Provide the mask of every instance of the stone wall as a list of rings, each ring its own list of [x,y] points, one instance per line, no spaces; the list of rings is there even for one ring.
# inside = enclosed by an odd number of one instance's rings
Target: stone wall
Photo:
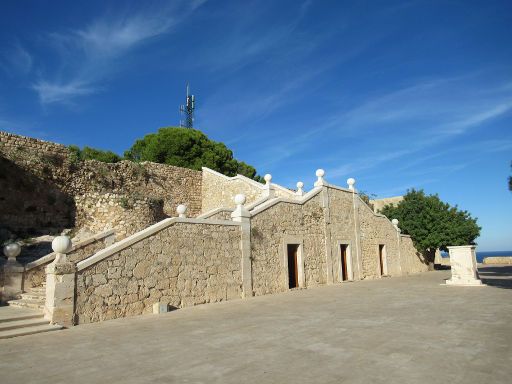
[[[302,244],[302,253],[304,268],[305,286],[310,287],[326,283],[327,270],[325,252],[325,229],[323,223],[324,211],[320,203],[320,197],[316,196],[303,204],[280,202],[254,215],[251,219],[251,251],[253,278],[253,288],[255,295],[261,295],[284,291],[288,289],[286,243]]]
[[[93,236],[78,243],[74,244],[71,250],[67,255],[67,259],[73,263],[77,263],[92,255],[98,251],[110,245],[114,242],[115,235],[113,231],[108,231],[103,233]],[[55,253],[51,253],[36,261],[26,265],[23,280],[23,290],[25,291],[30,288],[41,286],[46,280],[46,274],[45,269],[55,258]]]
[[[250,204],[260,198],[263,193],[263,185],[257,182],[242,176],[232,177],[228,177],[207,168],[203,168],[202,179],[202,213],[221,207],[230,208],[234,207],[233,199],[236,194],[243,193],[246,197],[246,204]]]
[[[428,264],[422,254],[415,248],[412,240],[410,236],[404,235],[400,235],[400,254],[402,262],[402,274],[413,274],[428,271]]]
[[[163,204],[162,200],[138,196],[109,193],[103,194],[95,192],[75,197],[77,208],[77,226],[83,232],[90,234],[96,233],[108,229],[116,229],[116,235],[117,239],[122,239],[155,223],[166,217],[163,208]]]
[[[240,238],[241,234],[239,225],[201,224],[178,222],[78,272],[76,279],[76,322],[80,324],[152,312],[153,303],[167,303],[176,308],[211,302],[240,298],[242,294]]]
[[[10,231],[21,237],[33,234],[55,232],[76,226],[85,226],[92,216],[99,215],[92,227],[92,231],[102,231],[101,223],[114,222],[118,233],[122,236],[132,233],[147,224],[148,214],[151,221],[159,220],[162,215],[175,215],[176,205],[184,204],[188,206],[188,216],[197,216],[201,210],[201,172],[169,165],[146,162],[140,163],[125,161],[113,164],[104,163],[93,160],[80,161],[63,145],[11,134],[0,131],[0,165],[5,172],[0,172],[0,222],[4,231]],[[125,205],[124,201],[143,208],[132,209],[122,212],[118,208]],[[98,197],[101,206],[96,205]]]
[[[374,212],[378,213],[384,206],[389,205],[393,205],[395,206],[403,200],[403,196],[394,196],[396,197],[392,197],[384,198],[380,199],[370,200],[370,203],[373,207]]]
[[[358,245],[356,235],[356,226],[354,214],[353,193],[333,188],[328,188],[329,209],[330,213],[329,218],[329,226],[333,263],[333,278],[336,283],[342,281],[341,270],[341,255],[340,244],[345,244],[349,245],[349,254],[347,255],[350,259],[350,264],[354,279],[360,279],[360,273],[358,259]]]
[[[379,245],[385,245],[385,249],[387,268],[387,275],[393,276],[401,274],[397,232],[391,222],[385,217],[376,215],[362,200],[358,199],[357,209],[359,213],[360,227],[361,258],[362,264],[362,278],[376,278],[381,276],[380,270],[379,249]]]

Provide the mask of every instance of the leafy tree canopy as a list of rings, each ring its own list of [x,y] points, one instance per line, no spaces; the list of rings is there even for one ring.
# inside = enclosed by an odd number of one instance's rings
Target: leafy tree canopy
[[[380,212],[390,219],[396,218],[400,221],[399,225],[403,233],[411,236],[417,249],[424,253],[428,261],[432,262],[437,248],[447,251],[447,246],[453,246],[473,244],[475,239],[479,236],[481,228],[477,225],[477,219],[471,217],[470,213],[459,209],[441,201],[437,195],[426,195],[423,190],[416,190],[412,189],[405,195],[403,200],[396,206],[386,205]]]
[[[69,145],[68,149],[75,160],[96,160],[107,163],[115,163],[120,161],[123,159],[118,155],[111,151],[105,151],[93,148],[86,146],[82,149],[74,145]]]
[[[222,143],[211,140],[204,134],[197,130],[188,128],[166,127],[158,130],[158,132],[146,135],[144,138],[137,140],[129,150],[125,152],[125,157],[130,160],[135,161],[149,161],[168,164],[197,170],[201,170],[202,166],[210,168],[228,176],[233,176],[240,174],[261,182],[261,177],[257,175],[254,167],[233,158],[233,153]]]

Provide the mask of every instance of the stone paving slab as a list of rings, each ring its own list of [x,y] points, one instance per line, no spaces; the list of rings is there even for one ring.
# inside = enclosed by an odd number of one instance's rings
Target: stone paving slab
[[[268,383],[508,383],[512,374],[512,292],[507,275],[512,274],[512,267],[494,267],[487,275],[493,278],[492,287],[452,287],[440,285],[449,275],[449,271],[430,272],[415,276],[348,283],[275,295],[188,308],[161,315],[143,316],[80,326],[63,331],[0,341],[0,366],[2,383]]]

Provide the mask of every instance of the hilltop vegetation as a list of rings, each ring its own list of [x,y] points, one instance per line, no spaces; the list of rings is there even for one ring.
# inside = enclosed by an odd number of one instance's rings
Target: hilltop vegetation
[[[76,146],[67,147],[76,161],[92,159],[108,163],[115,163],[124,159],[136,162],[147,161],[172,165],[201,171],[201,167],[208,167],[230,177],[239,174],[261,182],[262,178],[258,175],[254,167],[234,158],[231,150],[223,143],[211,140],[203,133],[195,129],[172,127],[166,127],[158,130],[158,132],[146,135],[141,139],[136,140],[130,149],[126,150],[123,158],[111,151],[105,151],[88,147],[80,148]]]

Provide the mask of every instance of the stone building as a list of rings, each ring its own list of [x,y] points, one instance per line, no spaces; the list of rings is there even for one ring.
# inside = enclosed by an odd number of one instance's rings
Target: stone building
[[[50,322],[66,325],[86,323],[153,312],[154,308],[177,308],[211,302],[244,298],[327,284],[339,284],[348,281],[398,276],[426,271],[428,267],[421,255],[414,247],[411,238],[400,233],[397,222],[376,213],[358,196],[354,179],[347,179],[347,188],[326,182],[324,170],[319,169],[314,187],[306,192],[303,183],[297,182],[297,191],[273,183],[271,175],[265,175],[265,185],[242,176],[228,177],[207,168],[197,171],[149,163],[141,166],[147,170],[145,199],[162,199],[158,214],[143,208],[123,207],[119,198],[142,186],[125,179],[122,185],[114,176],[114,190],[101,189],[76,181],[66,183],[65,176],[51,184],[88,214],[79,214],[78,222],[97,233],[71,247],[57,243],[54,253],[24,266],[17,272],[7,272],[2,276],[4,300],[20,298],[9,302],[15,305],[25,305],[30,301],[44,311]],[[6,161],[48,183],[37,171],[29,171],[22,157],[13,160],[12,140],[34,140],[6,134],[0,136],[0,154]],[[95,177],[90,164],[84,164],[74,175]],[[119,165],[113,164],[107,170],[117,175]],[[138,224],[127,226],[126,221],[118,219],[119,215]],[[50,171],[58,175],[64,174],[59,169]],[[170,209],[176,207],[178,217]]]

